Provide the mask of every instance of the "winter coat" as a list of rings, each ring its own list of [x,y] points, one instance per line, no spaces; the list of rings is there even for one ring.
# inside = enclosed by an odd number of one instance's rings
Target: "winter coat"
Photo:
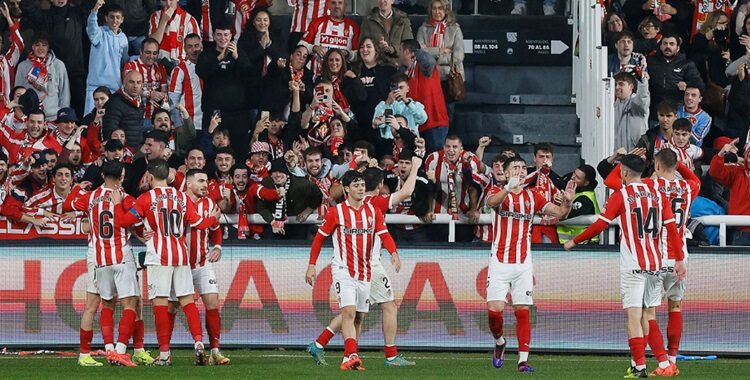
[[[37,94],[44,107],[45,119],[49,121],[56,120],[58,109],[70,106],[70,88],[68,74],[65,64],[59,59],[57,59],[54,52],[51,49],[48,54],[49,56],[47,63],[48,77],[45,91],[34,88],[29,82],[26,77],[32,67],[32,63],[27,59],[19,63],[16,70],[15,85],[33,89]]]
[[[441,81],[447,80],[453,62],[464,79],[465,78],[464,65],[463,66],[464,54],[463,34],[459,25],[455,22],[447,25],[445,29],[444,39],[445,47],[451,49],[453,53],[441,53],[439,48],[429,47],[430,43],[430,37],[434,32],[436,26],[428,24],[429,18],[420,27],[417,33],[417,39],[422,47],[422,50],[426,51],[434,57],[437,63]]]
[[[371,13],[362,20],[362,24],[360,30],[360,44],[365,37],[371,37],[376,45],[383,36],[390,46],[394,48],[394,53],[387,53],[383,52],[380,59],[385,63],[396,66],[401,42],[405,40],[414,38],[409,18],[405,13],[395,8],[392,9],[392,25],[389,33],[386,32],[383,21],[384,21],[379,12],[379,8],[376,7],[372,9]]]

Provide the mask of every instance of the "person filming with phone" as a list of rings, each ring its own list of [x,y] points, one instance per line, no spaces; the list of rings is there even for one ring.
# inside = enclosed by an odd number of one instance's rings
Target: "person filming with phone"
[[[372,124],[373,129],[379,129],[380,137],[384,139],[393,139],[393,129],[398,130],[400,126],[394,126],[397,121],[394,116],[398,115],[402,116],[406,121],[406,127],[419,137],[418,127],[427,121],[427,116],[423,104],[409,97],[409,90],[408,77],[402,73],[396,73],[391,77],[390,84],[390,91],[386,99],[378,104],[375,109]]]

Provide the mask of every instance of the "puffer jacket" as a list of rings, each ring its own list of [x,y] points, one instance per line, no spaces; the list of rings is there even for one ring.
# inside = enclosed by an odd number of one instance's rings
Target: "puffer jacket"
[[[705,85],[695,64],[684,55],[680,53],[672,61],[667,61],[660,51],[657,55],[648,57],[648,70],[650,78],[649,85],[652,99],[656,101],[651,101],[651,114],[654,118],[656,114],[654,111],[657,103],[662,100],[670,100],[674,102],[681,102],[685,93],[678,88],[678,82],[683,81],[690,87],[697,87],[703,89]]]

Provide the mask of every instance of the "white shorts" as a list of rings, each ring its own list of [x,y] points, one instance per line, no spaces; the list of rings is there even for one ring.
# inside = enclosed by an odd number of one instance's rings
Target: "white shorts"
[[[86,286],[86,292],[89,293],[99,295],[99,291],[97,287],[96,280],[95,272],[96,266],[92,261],[88,260],[86,261],[87,265]]]
[[[332,271],[333,285],[336,292],[340,308],[351,306],[355,306],[357,312],[361,312],[365,313],[369,311],[370,299],[370,293],[371,283],[354,279],[349,274],[346,268],[333,265]]]
[[[159,297],[174,299],[188,295],[194,294],[192,272],[190,266],[166,266],[152,265],[148,267],[148,291],[149,299],[153,299]]]
[[[219,293],[218,285],[216,280],[216,276],[211,263],[206,263],[205,266],[197,268],[191,270],[192,274],[193,285],[197,293],[201,295],[215,293]]]
[[[125,262],[119,264],[97,267],[95,271],[96,282],[101,298],[108,301],[116,297],[123,298],[138,296],[139,292],[137,271],[134,262]]]
[[[394,301],[394,295],[390,279],[380,261],[373,261],[371,268],[371,279],[370,300],[372,304],[379,304]]]
[[[492,256],[489,263],[487,285],[487,302],[496,301],[501,301],[506,302],[506,296],[510,291],[513,305],[533,305],[533,265],[529,262],[522,264],[512,264],[500,263],[495,256]]]
[[[661,285],[659,280],[658,271],[627,270],[629,271],[621,271],[620,276],[620,283],[622,300],[624,309],[631,308],[656,307],[661,303]]]
[[[666,298],[673,301],[681,301],[684,296],[686,288],[686,279],[679,281],[674,271],[674,267],[664,267],[660,276],[662,279],[662,285],[665,292]]]

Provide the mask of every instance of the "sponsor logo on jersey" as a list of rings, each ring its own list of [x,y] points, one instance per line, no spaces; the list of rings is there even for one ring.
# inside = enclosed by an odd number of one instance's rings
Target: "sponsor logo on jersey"
[[[347,37],[332,35],[322,34],[320,37],[320,44],[325,45],[341,47],[347,47],[349,43],[349,39]]]

